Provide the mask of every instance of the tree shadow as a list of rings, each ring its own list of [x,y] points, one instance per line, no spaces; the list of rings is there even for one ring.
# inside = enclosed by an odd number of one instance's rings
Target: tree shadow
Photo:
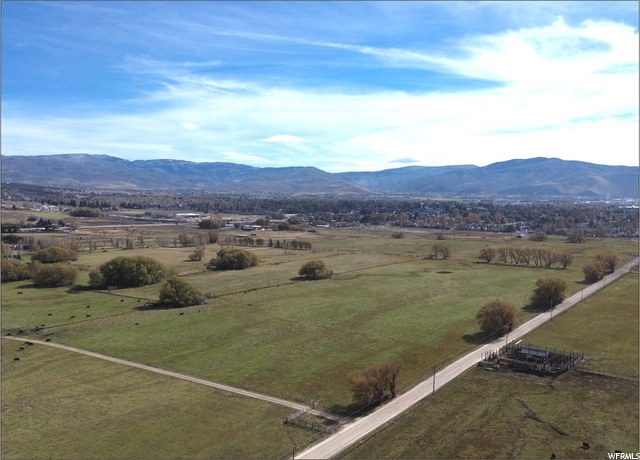
[[[94,289],[90,288],[92,287],[79,285],[75,285],[71,287],[66,291],[70,294],[76,294],[84,292],[92,291]]]
[[[147,303],[139,306],[134,307],[133,310],[142,311],[150,311],[173,310],[177,310],[182,309],[187,307],[178,307],[171,305],[163,303],[157,302],[152,302],[148,301]]]
[[[550,310],[550,307],[545,308],[538,305],[530,304],[526,304],[526,305],[522,307],[522,310],[529,313],[542,313]]]
[[[477,344],[485,342],[491,335],[483,331],[478,331],[478,332],[471,334],[466,334],[462,336],[463,339],[466,343],[471,344]]]
[[[349,417],[356,418],[364,416],[368,414],[380,405],[386,398],[383,399],[370,404],[363,406],[355,402],[347,405],[336,404],[328,408],[327,412],[340,416],[345,417]]]

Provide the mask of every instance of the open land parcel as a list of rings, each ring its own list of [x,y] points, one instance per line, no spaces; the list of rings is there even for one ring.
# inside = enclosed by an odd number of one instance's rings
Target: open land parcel
[[[140,254],[156,258],[179,273],[189,272],[188,280],[210,296],[205,304],[179,310],[142,308],[147,300],[157,300],[158,285],[104,292],[77,290],[69,294],[65,288],[36,289],[24,282],[4,283],[2,295],[2,333],[46,325],[33,336],[85,349],[305,403],[319,400],[322,410],[347,414],[353,409],[347,372],[398,357],[405,361],[399,382],[405,386],[459,355],[479,338],[474,314],[487,301],[498,297],[519,307],[521,323],[536,313],[523,310],[538,277],[560,277],[568,283],[567,295],[584,288],[581,266],[592,260],[597,253],[615,253],[623,263],[638,252],[635,240],[590,240],[578,246],[553,238],[543,244],[492,234],[447,235],[452,259],[426,259],[436,241],[434,231],[407,231],[402,239],[394,239],[390,229],[322,229],[317,232],[265,232],[272,239],[303,239],[313,244],[313,251],[287,251],[271,248],[252,249],[262,261],[258,267],[238,272],[207,272],[203,262],[187,261],[192,248],[155,248],[154,239],[177,228],[143,228],[148,247],[124,251],[102,247],[82,254],[77,263],[83,270],[79,283],[86,283],[88,270],[118,255]],[[181,401],[182,427],[193,435],[161,440],[171,446],[180,445],[175,456],[196,457],[272,457],[291,446],[287,433],[299,444],[310,432],[279,426],[288,409],[232,398],[214,389],[187,390],[188,394],[205,393]],[[54,383],[89,358],[71,357],[53,349],[50,356],[38,355],[13,363],[15,343],[10,342],[3,358],[3,455],[40,457],[19,440],[27,438],[29,424],[9,423],[15,418],[29,417],[36,424],[48,417],[51,425],[77,424],[45,434],[37,443],[45,445],[54,434],[59,437],[95,423],[112,436],[127,417],[110,416],[79,397],[67,402],[80,412],[75,417],[53,416],[42,407],[13,412],[4,409],[17,406],[15,388],[31,388],[50,381],[45,395],[55,395],[66,386]],[[478,251],[485,246],[534,246],[573,253],[574,264],[565,270],[478,262]],[[170,447],[157,446],[157,455],[146,450],[145,443],[124,442],[120,452],[94,452],[93,457],[173,457]],[[156,420],[158,432],[173,426],[179,416],[161,418],[151,413],[161,406],[163,391],[144,395],[148,402],[135,411],[140,420]],[[310,282],[297,280],[297,273],[304,260],[322,258],[335,273],[330,280]],[[88,370],[70,379],[86,392],[111,379],[95,377],[97,370]],[[131,400],[141,401],[134,384],[141,378],[156,382],[157,376],[139,376],[132,371],[121,371],[121,388],[131,388]],[[55,449],[45,456],[82,457],[83,444],[68,443],[70,450],[59,454]],[[207,416],[190,416],[209,404],[218,408],[229,402],[229,408],[207,411]],[[20,371],[6,371],[38,363],[29,379]],[[219,247],[209,244],[205,258],[207,262]],[[139,436],[159,442],[151,429]],[[84,235],[99,240],[101,230]],[[92,363],[98,368],[113,366],[105,363]],[[129,392],[120,390],[125,401]],[[104,394],[117,391],[106,387]],[[113,414],[127,414],[123,408]],[[197,431],[208,425],[211,431]],[[204,436],[208,442],[194,442]]]

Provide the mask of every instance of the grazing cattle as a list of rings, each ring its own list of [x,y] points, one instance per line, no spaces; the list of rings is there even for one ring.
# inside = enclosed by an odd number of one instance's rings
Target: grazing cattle
[[[124,299],[121,299],[121,302],[124,302]]]
[[[19,347],[18,351],[24,351],[25,350],[24,347]]]
[[[86,308],[90,308],[90,305],[87,305]]]
[[[23,330],[19,330],[18,334],[25,334],[25,331]]]
[[[52,339],[48,338],[44,340],[47,342],[51,342],[51,340]]]
[[[41,327],[45,327],[45,324],[42,324]]]
[[[18,291],[18,292],[16,293],[20,295],[24,293],[22,291]]]
[[[590,447],[589,443],[585,442],[583,442],[582,448],[586,450],[588,450]]]
[[[52,316],[52,313],[49,313],[48,316]]]
[[[34,344],[31,342],[25,342],[25,344],[29,346],[33,346]]]
[[[16,361],[20,361],[20,358],[16,357],[14,359],[14,363]]]
[[[184,312],[180,312],[180,315],[184,315]]]
[[[550,459],[556,459],[556,457],[555,453],[552,453]]]
[[[140,324],[139,323],[135,323],[136,326]]]
[[[86,315],[87,319],[88,318],[92,316],[89,314]]]
[[[137,302],[140,302],[142,300],[138,299]]]
[[[75,316],[71,316],[70,319],[75,319]]]

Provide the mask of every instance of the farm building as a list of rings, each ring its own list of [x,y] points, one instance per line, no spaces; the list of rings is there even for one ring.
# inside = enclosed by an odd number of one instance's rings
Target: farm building
[[[513,371],[534,373],[540,375],[557,375],[569,370],[584,357],[583,353],[572,351],[563,351],[522,344],[522,340],[517,342],[512,342],[504,346],[497,352],[488,353],[479,364],[480,367],[493,370],[504,369],[509,369]]]

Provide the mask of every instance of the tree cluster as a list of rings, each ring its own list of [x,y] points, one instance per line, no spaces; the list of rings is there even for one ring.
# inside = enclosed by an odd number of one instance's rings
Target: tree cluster
[[[370,365],[364,372],[359,370],[351,371],[348,375],[348,380],[351,384],[353,397],[356,402],[361,405],[368,405],[381,400],[387,393],[394,399],[396,395],[396,390],[397,380],[403,364],[402,360],[396,359],[384,363],[380,365]]]
[[[565,297],[565,291],[567,286],[564,280],[556,278],[545,278],[536,280],[536,287],[530,297],[531,306],[535,308],[546,309],[552,308],[562,302]]]
[[[163,264],[153,258],[142,256],[119,256],[94,269],[89,275],[89,285],[94,288],[100,288],[115,287],[119,288],[132,287],[153,284],[159,282],[165,277],[167,270]]]
[[[70,215],[76,217],[101,217],[103,213],[99,208],[83,207],[73,209],[70,213]]]
[[[0,273],[2,282],[26,280],[31,278],[32,274],[30,265],[20,260],[3,257],[1,261]]]
[[[74,261],[78,259],[80,253],[70,247],[58,246],[51,246],[36,251],[32,257],[32,261],[37,261],[44,264],[53,263]]]
[[[188,280],[177,276],[168,277],[160,288],[159,301],[162,304],[173,307],[183,307],[202,304],[205,298],[201,291],[191,285]]]
[[[224,249],[224,248],[217,252],[217,257],[213,259],[207,264],[207,268],[211,270],[213,269],[224,270],[240,270],[255,266],[258,262],[258,257],[252,252],[239,249]]]
[[[572,264],[573,256],[567,252],[558,253],[540,248],[527,248],[503,247],[496,249],[488,246],[481,249],[478,258],[489,263],[496,258],[503,263],[522,264],[540,266],[548,268],[557,263],[564,268]]]
[[[205,220],[201,220],[198,224],[198,227],[202,229],[217,229],[221,228],[221,225],[219,221],[212,219],[203,219]]]
[[[588,264],[582,267],[586,282],[590,283],[594,283],[600,280],[608,272],[613,272],[618,264],[618,256],[611,254],[607,255],[597,254],[595,260]]]
[[[485,304],[477,313],[476,318],[481,330],[487,334],[504,333],[511,331],[517,316],[517,310],[511,303],[496,299]]]
[[[450,247],[442,243],[437,243],[432,246],[431,254],[430,254],[432,257],[437,259],[439,255],[442,255],[443,259],[447,259],[451,257],[451,252]]]
[[[58,263],[42,264],[38,262],[34,262],[32,265],[32,281],[35,286],[42,287],[48,287],[69,286],[75,283],[79,273],[77,268],[65,263]]]

